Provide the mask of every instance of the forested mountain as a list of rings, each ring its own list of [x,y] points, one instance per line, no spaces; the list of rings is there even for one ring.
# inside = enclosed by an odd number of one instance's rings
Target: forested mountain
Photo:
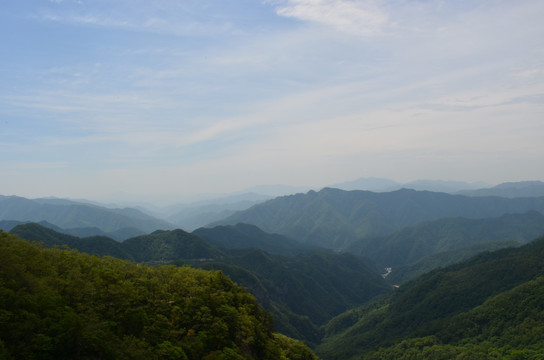
[[[129,238],[145,234],[143,231],[136,228],[122,228],[113,232],[106,232],[96,227],[88,227],[64,229],[45,221],[36,222],[43,226],[62,233],[79,237],[103,236],[111,238],[117,241],[122,241]],[[0,220],[0,229],[7,232],[11,231],[16,226],[32,222],[30,221]]]
[[[149,267],[111,258],[101,258],[72,251],[43,249],[0,231],[0,256],[2,260],[0,268],[0,358],[5,359],[252,359],[316,359],[311,351],[302,343],[274,333],[270,316],[259,307],[254,297],[238,286],[220,272],[212,272],[186,267],[163,266]]]
[[[327,339],[317,350],[323,359],[348,359],[355,358],[388,359],[417,350],[421,357],[424,349],[428,352],[425,358],[446,359],[458,354],[464,354],[465,358],[483,359],[495,353],[492,358],[514,358],[509,356],[522,353],[526,355],[544,354],[544,288],[543,284],[544,268],[544,238],[540,238],[524,246],[480,254],[464,262],[430,272],[404,284],[388,297],[343,314],[329,322],[326,328]],[[390,347],[376,352],[379,347]]]
[[[200,228],[192,232],[210,244],[220,247],[238,249],[255,247],[266,251],[270,253],[287,254],[294,255],[305,252],[328,251],[323,248],[302,243],[282,235],[266,233],[254,225],[242,224],[240,223],[233,226],[218,226],[211,228]]]
[[[137,210],[128,208],[122,209],[113,209],[65,200],[55,199],[38,199],[32,200],[14,196],[0,196],[0,220],[15,220],[25,222],[31,221],[35,222],[46,221],[63,229],[84,228],[98,228],[102,232],[115,235],[125,233],[134,235],[134,228],[143,233],[149,233],[158,229],[170,229],[174,227],[165,221],[156,219]],[[98,233],[92,235],[102,235]]]
[[[274,255],[255,248],[245,249],[229,249],[213,246],[195,234],[190,234],[182,230],[164,231],[157,231],[152,234],[129,239],[121,243],[102,237],[78,238],[57,232],[34,223],[29,223],[12,228],[12,233],[28,240],[41,242],[49,247],[63,245],[93,254],[113,256],[138,262],[145,262],[154,264],[169,263],[181,265],[186,264],[221,270],[235,281],[248,288],[275,317],[276,327],[285,334],[316,343],[322,338],[319,327],[335,315],[366,302],[376,295],[390,291],[391,286],[361,260],[353,255],[326,253],[301,254],[296,256]],[[261,231],[252,226],[243,226],[236,227],[256,237]],[[277,236],[263,233],[266,240],[277,240]],[[297,253],[301,245],[293,244],[296,248],[289,252]],[[292,242],[288,241],[281,244],[285,250],[289,250],[286,246]],[[264,241],[250,240],[254,243],[263,243]],[[279,237],[280,241],[285,241],[284,237]]]
[[[390,284],[398,285],[417,277],[436,268],[443,267],[466,260],[482,252],[496,251],[504,248],[521,246],[519,242],[509,240],[500,241],[480,242],[473,245],[463,247],[458,249],[440,252],[429,255],[414,263],[396,268],[392,268],[386,278]]]
[[[532,240],[544,233],[544,215],[536,211],[532,211],[522,214],[507,214],[499,217],[483,219],[449,218],[425,222],[412,227],[405,228],[388,236],[364,238],[355,242],[345,250],[370,259],[384,266],[395,268],[415,263],[425,257],[443,252],[469,247],[478,243],[493,242],[509,240],[522,244]]]
[[[213,261],[196,264],[207,269],[221,270],[236,282],[248,288],[274,316],[279,330],[290,336],[303,339],[315,344],[322,338],[319,327],[333,317],[350,308],[367,302],[375,296],[389,292],[391,288],[378,274],[370,269],[358,258],[349,254],[316,253],[293,256],[272,255],[258,249],[240,250],[238,255],[230,256]]]
[[[348,191],[326,188],[318,192],[312,191],[307,193],[276,198],[254,206],[247,210],[239,212],[222,221],[221,224],[229,224],[246,223],[255,225],[267,232],[282,234],[306,243],[336,249],[345,249],[355,241],[364,237],[388,235],[405,227],[412,226],[421,222],[453,217],[478,218],[496,217],[509,213],[522,213],[532,210],[544,212],[544,197],[534,198],[471,197],[405,189],[386,193],[376,193],[365,191]]]
[[[12,228],[11,233],[17,235],[26,240],[40,242],[49,247],[66,245],[71,248],[91,254],[115,257],[138,262],[159,263],[170,262],[176,260],[194,260],[215,258],[225,255],[222,251],[196,236],[181,230],[164,231],[158,230],[148,235],[144,235],[128,239],[120,243],[110,238],[96,236],[81,238],[57,232],[36,223],[28,223]]]

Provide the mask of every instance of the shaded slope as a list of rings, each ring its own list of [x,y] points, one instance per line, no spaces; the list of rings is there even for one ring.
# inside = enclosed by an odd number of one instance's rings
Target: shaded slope
[[[101,236],[97,236],[82,238],[58,232],[42,225],[35,223],[27,223],[16,226],[9,233],[16,235],[25,240],[43,243],[46,247],[64,246],[93,255],[109,255],[121,259],[134,260],[132,255],[124,249],[122,244],[110,238]]]
[[[278,327],[291,336],[297,337],[301,336],[312,343],[318,342],[322,336],[317,328],[336,315],[350,308],[367,302],[375,296],[389,292],[391,288],[379,275],[368,268],[365,263],[353,255],[324,253],[304,254],[293,256],[272,255],[258,249],[240,250],[238,255],[223,258],[218,261],[210,262],[199,265],[205,268],[221,270],[236,282],[248,288],[278,320]]]
[[[210,245],[200,238],[196,236],[179,229],[170,231],[156,231],[151,234],[128,239],[122,243],[124,249],[132,255],[135,261],[149,262],[152,261],[169,262],[182,259],[213,259],[223,255],[222,251]]]
[[[282,235],[266,233],[254,225],[242,224],[237,224],[233,226],[217,226],[213,228],[200,228],[191,232],[211,244],[220,247],[237,249],[255,247],[271,253],[286,254],[296,254],[306,252],[324,251],[324,249],[318,247],[305,244],[299,242]]]
[[[224,255],[222,251],[208,244],[198,237],[182,230],[162,231],[156,231],[152,234],[135,237],[120,243],[108,237],[96,236],[80,238],[58,232],[35,223],[21,224],[12,229],[11,233],[15,234],[26,240],[42,242],[49,247],[65,245],[83,252],[104,256],[110,256],[140,262],[168,262],[181,259],[207,259],[219,257]]]
[[[382,265],[394,268],[414,263],[430,255],[471,246],[476,244],[485,242],[510,240],[522,244],[544,234],[544,215],[536,211],[531,211],[523,214],[509,214],[494,218],[483,219],[449,218],[426,222],[410,227],[405,228],[388,236],[382,237],[361,239],[351,245],[346,251],[369,258]]]

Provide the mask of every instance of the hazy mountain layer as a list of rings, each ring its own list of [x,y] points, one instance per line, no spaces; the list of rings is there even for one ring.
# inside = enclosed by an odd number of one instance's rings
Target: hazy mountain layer
[[[525,181],[521,182],[515,182],[503,183],[491,188],[485,188],[474,190],[462,191],[461,194],[472,196],[497,196],[509,198],[524,197],[540,197],[544,196],[544,182],[538,181]]]
[[[121,209],[112,209],[60,199],[39,199],[33,200],[12,196],[8,197],[2,196],[0,200],[0,220],[30,221],[35,222],[46,221],[63,229],[84,228],[91,228],[95,227],[106,233],[114,234],[129,229],[136,229],[144,233],[149,233],[158,229],[170,229],[174,227],[165,221],[154,218],[138,210],[129,208]]]
[[[357,240],[366,237],[387,235],[408,226],[412,226],[421,222],[453,217],[478,218],[496,217],[509,213],[522,213],[532,210],[544,212],[544,198],[523,198],[509,199],[498,197],[472,197],[424,191],[402,190],[385,193],[376,193],[365,191],[349,191],[327,188],[317,192],[311,191],[307,193],[281,197],[256,205],[247,210],[239,212],[222,221],[221,224],[229,224],[246,223],[255,225],[267,232],[282,234],[306,243],[336,249],[345,249]]]

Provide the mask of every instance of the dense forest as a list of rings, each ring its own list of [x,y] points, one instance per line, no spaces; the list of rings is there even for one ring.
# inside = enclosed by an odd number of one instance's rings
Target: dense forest
[[[5,359],[257,359],[314,359],[312,352],[303,343],[274,333],[272,317],[260,308],[255,298],[220,272],[173,266],[146,266],[108,257],[103,258],[80,253],[74,250],[46,249],[6,233],[0,232],[0,358]]]
[[[502,358],[542,359],[544,353],[544,238],[540,238],[522,247],[501,249],[495,252],[484,252],[466,261],[443,268],[436,269],[402,285],[391,294],[343,314],[330,321],[326,328],[326,337],[316,351],[323,359],[383,359],[406,358],[420,358],[449,359],[456,356],[473,359]]]
[[[315,344],[319,343],[322,333],[320,327],[333,317],[378,295],[390,291],[391,286],[360,259],[351,254],[336,254],[326,251],[315,252],[315,247],[298,243],[278,235],[267,234],[252,226],[240,225],[233,227],[222,227],[197,231],[192,234],[181,230],[159,231],[129,239],[121,243],[105,237],[80,238],[60,233],[35,223],[28,223],[14,227],[11,232],[27,240],[40,242],[49,247],[66,246],[80,251],[103,256],[111,256],[133,261],[151,264],[166,264],[185,265],[220,270],[239,284],[249,289],[266,309],[274,316],[276,328],[285,334]],[[268,245],[264,247],[280,253],[273,254],[257,248],[238,248],[238,243],[258,245],[268,240]],[[217,247],[209,243],[229,245],[235,248]],[[296,255],[282,254],[290,251]],[[197,233],[205,236],[206,241],[200,237]]]

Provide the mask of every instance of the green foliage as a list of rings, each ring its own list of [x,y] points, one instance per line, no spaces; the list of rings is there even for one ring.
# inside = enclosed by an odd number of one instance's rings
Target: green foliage
[[[353,255],[325,253],[301,254],[295,257],[291,256],[273,255],[257,249],[242,250],[235,256],[225,257],[217,261],[199,264],[204,268],[221,270],[239,284],[249,289],[274,316],[277,329],[292,337],[303,339],[312,344],[318,343],[322,335],[318,328],[333,317],[355,306],[364,304],[377,295],[391,291],[391,287],[377,274],[372,271],[359,259]]]
[[[220,272],[212,272],[186,267],[163,266],[149,267],[107,257],[103,259],[74,251],[42,249],[0,231],[0,354],[2,358],[36,359],[278,359],[284,352],[288,359],[299,359],[299,347],[289,356],[290,346],[283,347],[272,334],[272,318],[259,307],[254,297],[238,286]]]
[[[493,253],[483,253],[464,262],[433,271],[403,285],[387,298],[360,308],[331,321],[326,328],[327,336],[323,344],[317,348],[318,354],[324,358],[351,358],[360,353],[367,353],[379,347],[388,348],[382,352],[395,354],[409,348],[417,354],[417,346],[437,353],[454,351],[470,359],[492,351],[508,357],[518,351],[530,351],[543,347],[543,338],[544,320],[542,313],[544,301],[544,279],[532,280],[544,275],[544,237],[524,246],[500,250]],[[417,341],[406,343],[401,341],[414,338],[426,338],[423,345],[417,345]],[[471,346],[467,356],[464,352],[463,345]],[[430,336],[435,336],[432,343],[426,343]],[[376,353],[368,358],[380,358]],[[407,353],[400,358],[410,358]],[[511,354],[507,349],[513,349]],[[483,345],[488,346],[482,350]]]
[[[435,335],[419,338],[409,338],[389,347],[379,349],[366,355],[364,359],[416,359],[420,358],[431,359],[544,359],[544,278],[540,277],[533,281],[527,282],[511,290],[488,299],[484,304],[470,311],[434,323],[432,328]]]
[[[334,316],[354,306],[363,304],[376,295],[390,291],[391,287],[378,275],[368,268],[363,261],[351,255],[326,253],[312,254],[301,254],[297,256],[272,255],[257,249],[222,250],[210,245],[194,234],[190,234],[181,230],[165,231],[157,231],[152,234],[129,239],[121,244],[110,239],[94,237],[81,239],[58,233],[37,224],[30,223],[15,227],[12,232],[28,240],[41,241],[48,246],[66,244],[70,247],[93,254],[116,256],[131,260],[156,264],[166,262],[179,265],[186,264],[222,271],[257,297],[262,306],[274,315],[276,328],[287,335],[307,341],[311,344],[317,344],[321,338],[319,327]],[[263,232],[251,226],[242,226],[243,231],[257,236]],[[267,240],[276,239],[276,236],[268,234]],[[231,234],[228,231],[226,236],[230,238]]]

